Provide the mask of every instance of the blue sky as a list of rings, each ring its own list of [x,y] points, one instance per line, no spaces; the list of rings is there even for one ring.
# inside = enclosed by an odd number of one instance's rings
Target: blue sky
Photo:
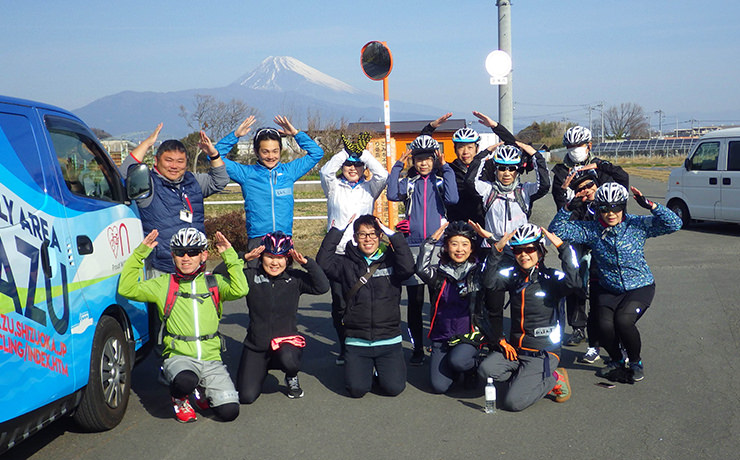
[[[370,40],[387,41],[395,60],[390,80],[391,110],[394,98],[448,109],[469,120],[471,109],[497,116],[497,89],[490,85],[483,64],[486,55],[497,47],[497,13],[495,1],[438,1],[308,2],[304,1],[254,2],[223,0],[196,2],[187,0],[151,2],[34,1],[26,2],[0,0],[1,94],[44,101],[74,110],[96,99],[125,90],[162,91],[225,86],[256,67],[267,55],[288,55],[358,88],[381,94],[381,85],[366,78],[359,68],[359,49]],[[664,130],[693,118],[708,123],[740,123],[740,92],[736,86],[740,78],[740,32],[736,24],[740,7],[736,2],[665,0],[636,1],[582,0],[512,0],[513,89],[517,129],[535,120],[568,120],[585,123],[589,112],[583,107],[603,101],[607,106],[631,101],[642,105],[649,114],[659,109],[665,113]],[[657,128],[657,115],[652,114],[652,125]]]

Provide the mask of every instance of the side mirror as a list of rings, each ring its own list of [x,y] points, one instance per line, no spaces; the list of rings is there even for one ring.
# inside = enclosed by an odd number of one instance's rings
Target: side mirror
[[[687,171],[691,170],[690,166],[691,164],[690,159],[687,157],[684,161],[684,167]]]
[[[126,189],[129,200],[137,200],[149,197],[152,191],[152,188],[149,169],[147,165],[142,163],[138,163],[130,166],[128,169],[126,181]]]

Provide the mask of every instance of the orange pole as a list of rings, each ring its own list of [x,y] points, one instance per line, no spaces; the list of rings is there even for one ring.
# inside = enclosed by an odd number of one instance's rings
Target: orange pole
[[[395,161],[392,156],[391,145],[390,118],[388,79],[387,77],[383,79],[384,113],[385,135],[386,157],[387,170],[390,171]],[[396,203],[389,200],[388,203],[388,218],[389,220],[388,224],[390,228],[394,228],[398,220]]]

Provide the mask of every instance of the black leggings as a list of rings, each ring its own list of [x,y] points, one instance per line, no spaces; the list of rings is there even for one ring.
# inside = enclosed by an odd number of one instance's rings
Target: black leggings
[[[179,399],[185,398],[193,392],[199,383],[199,378],[193,371],[186,370],[180,372],[175,376],[170,385],[170,393],[172,397]],[[210,406],[214,413],[219,419],[226,422],[235,420],[239,414],[239,404],[235,403],[227,403],[217,406]]]
[[[419,285],[411,285],[407,286],[408,305],[407,316],[407,323],[414,345],[414,352],[418,352],[423,350],[423,321],[422,317],[424,301],[425,284]],[[430,291],[430,299],[431,297],[431,289]],[[431,302],[435,301],[432,298]]]
[[[276,351],[269,350],[263,352],[253,351],[244,345],[237,374],[237,386],[240,402],[244,404],[252,404],[261,394],[263,384],[269,369],[279,369],[285,372],[287,378],[295,377],[299,371],[303,349],[284,342]]]
[[[340,354],[343,356],[346,350],[345,339],[346,341],[346,331],[343,322],[343,318],[341,312],[343,312],[345,308],[345,304],[342,287],[341,283],[334,281],[330,281],[332,304],[332,318],[334,327],[337,333],[340,349]]]
[[[643,287],[617,294],[610,293],[601,288],[597,289],[597,297],[599,309],[600,343],[607,351],[611,359],[617,361],[622,359],[619,344],[621,343],[626,351],[631,364],[641,361],[641,338],[636,323],[650,306],[655,294],[655,283]]]

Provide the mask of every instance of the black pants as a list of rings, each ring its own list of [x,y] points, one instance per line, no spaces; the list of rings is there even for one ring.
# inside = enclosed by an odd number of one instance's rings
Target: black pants
[[[407,286],[408,305],[407,316],[407,322],[408,326],[414,346],[414,352],[419,352],[423,351],[424,336],[423,329],[423,317],[422,319],[424,301],[425,283],[418,285],[411,285]],[[430,302],[434,302],[434,299],[431,299],[432,294],[429,288],[430,296]]]
[[[622,359],[619,344],[621,343],[626,351],[631,364],[641,361],[641,337],[635,323],[641,318],[652,302],[655,292],[655,284],[646,286],[618,294],[614,294],[599,287],[598,292],[600,338],[602,346],[607,350],[611,359],[617,361]]]
[[[276,351],[270,350],[262,352],[252,350],[244,345],[237,374],[237,388],[241,404],[250,404],[256,400],[261,393],[264,382],[270,369],[278,369],[284,371],[287,378],[295,377],[299,372],[302,354],[302,349],[284,342]]]
[[[338,340],[340,347],[340,355],[345,355],[346,349],[345,341],[346,337],[346,331],[343,322],[343,318],[340,312],[344,311],[345,306],[345,302],[342,290],[342,285],[338,282],[330,280],[332,303],[332,315],[333,325],[337,333]]]

